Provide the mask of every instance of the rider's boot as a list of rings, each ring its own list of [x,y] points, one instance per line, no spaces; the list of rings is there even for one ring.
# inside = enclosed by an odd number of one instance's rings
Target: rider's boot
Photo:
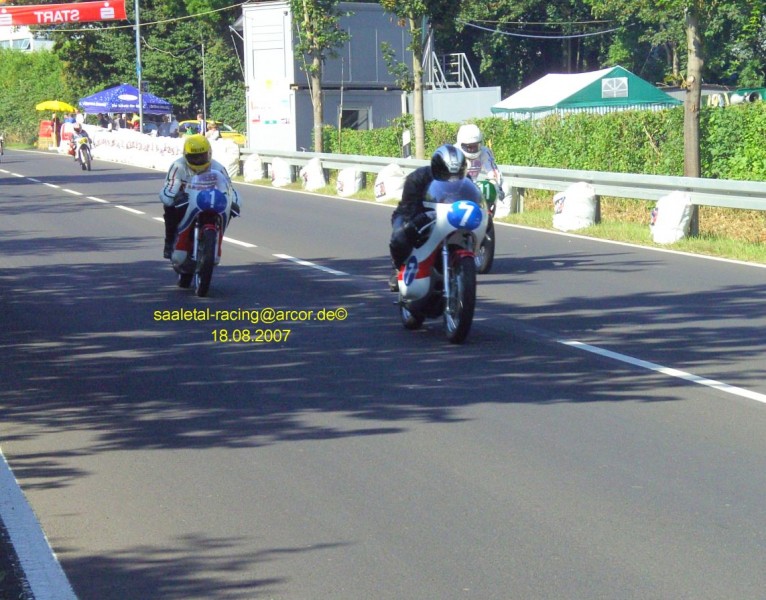
[[[171,206],[172,207],[164,207],[165,238],[164,241],[163,257],[169,260],[172,256],[173,248],[179,222],[180,221],[179,212],[175,207]]]

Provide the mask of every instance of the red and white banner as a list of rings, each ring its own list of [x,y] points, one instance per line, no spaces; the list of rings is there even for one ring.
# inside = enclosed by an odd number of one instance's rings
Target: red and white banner
[[[106,1],[85,2],[62,4],[16,6],[0,6],[0,26],[33,25],[53,25],[99,21],[126,20],[125,0],[104,0]]]

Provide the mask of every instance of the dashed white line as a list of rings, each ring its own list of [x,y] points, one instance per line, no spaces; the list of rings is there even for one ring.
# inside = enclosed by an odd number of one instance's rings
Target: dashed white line
[[[766,395],[756,392],[692,374],[687,372],[646,361],[573,340],[557,340],[562,344],[629,364],[708,387],[730,394],[750,399],[766,404]]]
[[[227,242],[247,248],[255,248],[258,246],[257,245],[242,241],[231,238],[225,236],[223,239]]]
[[[336,270],[326,267],[307,261],[296,258],[289,255],[283,254],[274,254],[275,257],[293,262],[300,265],[309,267],[325,272],[335,275],[344,276],[349,276],[349,274],[341,271]]]
[[[142,215],[147,213],[143,212],[132,208],[121,205],[115,205],[115,209],[116,208],[135,214],[137,214]]]

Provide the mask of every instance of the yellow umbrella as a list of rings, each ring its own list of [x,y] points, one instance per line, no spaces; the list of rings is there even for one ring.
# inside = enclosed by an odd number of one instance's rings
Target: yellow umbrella
[[[73,106],[65,102],[57,100],[50,100],[48,101],[44,101],[36,105],[36,110],[44,111],[65,112],[76,112],[76,108]]]

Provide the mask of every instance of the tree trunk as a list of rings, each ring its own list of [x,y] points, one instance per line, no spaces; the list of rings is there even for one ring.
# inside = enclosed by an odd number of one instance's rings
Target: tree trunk
[[[700,156],[700,115],[701,93],[701,73],[703,64],[699,14],[696,7],[693,3],[686,11],[686,26],[688,57],[687,72],[687,88],[684,105],[684,175],[690,177],[700,177],[701,173]],[[699,211],[697,205],[693,205],[689,231],[690,235],[695,236],[699,234]]]
[[[699,137],[701,90],[701,73],[703,64],[702,53],[702,41],[699,26],[699,16],[696,9],[693,5],[686,11],[686,26],[688,57],[687,74],[687,88],[684,106],[684,176],[700,177],[700,148]]]
[[[313,109],[313,123],[314,151],[319,153],[323,152],[323,103],[322,80],[322,63],[319,57],[312,58],[312,73],[310,78],[311,92],[311,97]]]
[[[423,87],[423,51],[422,44],[418,43],[413,43],[413,96],[414,100],[413,113],[414,132],[415,142],[415,158],[420,159],[425,159],[425,123],[424,110]],[[415,22],[411,19],[410,24],[410,29],[414,36],[420,34],[420,29],[415,26]]]

